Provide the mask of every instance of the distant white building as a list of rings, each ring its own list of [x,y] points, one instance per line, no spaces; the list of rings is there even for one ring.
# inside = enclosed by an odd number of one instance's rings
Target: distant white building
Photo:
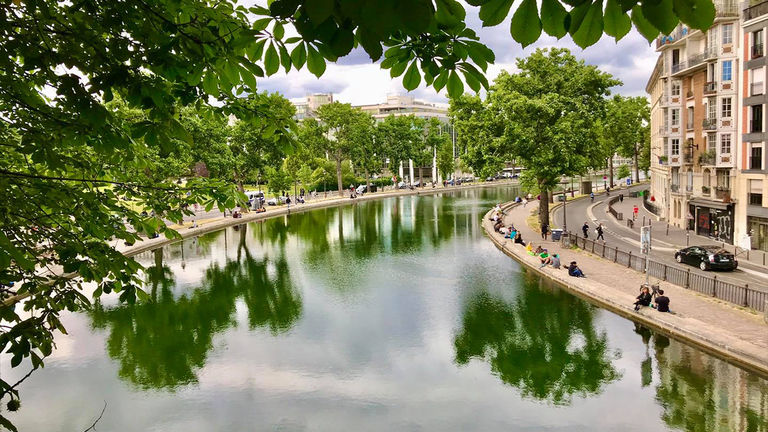
[[[308,95],[305,99],[292,102],[296,109],[296,113],[295,118],[300,121],[306,118],[314,118],[316,111],[320,106],[334,102],[333,94],[329,93],[316,93]]]

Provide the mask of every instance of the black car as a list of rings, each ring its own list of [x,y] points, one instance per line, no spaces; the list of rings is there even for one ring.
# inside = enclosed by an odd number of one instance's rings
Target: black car
[[[733,254],[718,246],[692,246],[680,250],[675,253],[675,258],[678,263],[684,263],[697,266],[703,270],[718,269],[729,270],[733,270],[738,267],[738,263]]]

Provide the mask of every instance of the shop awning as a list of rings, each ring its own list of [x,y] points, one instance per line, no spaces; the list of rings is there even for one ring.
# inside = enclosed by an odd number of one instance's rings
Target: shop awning
[[[689,200],[688,204],[698,207],[715,208],[713,209],[727,210],[729,203],[725,203],[717,201],[713,201],[700,198],[694,198]]]

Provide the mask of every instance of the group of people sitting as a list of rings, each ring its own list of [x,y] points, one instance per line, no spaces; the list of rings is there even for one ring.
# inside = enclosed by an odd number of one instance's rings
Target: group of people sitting
[[[641,288],[640,294],[636,298],[637,301],[634,304],[634,310],[638,312],[641,306],[654,308],[660,312],[670,312],[669,307],[670,299],[664,295],[664,290],[659,288],[657,284],[652,286],[653,291],[652,294],[647,284],[644,284]]]

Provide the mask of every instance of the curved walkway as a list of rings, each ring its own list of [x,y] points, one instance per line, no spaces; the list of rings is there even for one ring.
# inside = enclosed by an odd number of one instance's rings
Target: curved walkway
[[[550,266],[541,269],[539,258],[527,254],[524,247],[517,245],[493,231],[492,222],[488,219],[490,212],[484,217],[483,226],[487,234],[498,248],[527,267],[564,286],[566,290],[627,318],[676,337],[764,376],[768,376],[768,327],[761,316],[753,311],[745,310],[665,282],[658,282],[671,300],[672,314],[660,313],[651,308],[644,308],[637,312],[632,309],[641,284],[645,282],[645,275],[583,251],[563,248],[560,242],[545,241],[527,225],[527,218],[538,209],[538,202],[532,202],[525,206],[507,203],[504,207],[506,212],[505,223],[514,225],[521,233],[526,242],[530,241],[560,255],[563,265],[575,260],[588,278],[571,278],[565,269],[555,269]]]

